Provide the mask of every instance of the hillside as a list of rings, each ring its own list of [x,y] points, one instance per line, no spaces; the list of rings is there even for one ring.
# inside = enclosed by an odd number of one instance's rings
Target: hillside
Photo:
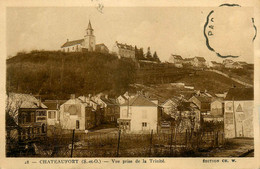
[[[66,53],[54,51],[33,51],[29,53],[20,53],[16,56],[7,60],[7,92],[31,93],[36,95],[40,95],[44,98],[53,99],[64,99],[68,98],[70,94],[82,95],[95,94],[102,92],[108,93],[110,96],[121,94],[128,90],[150,90],[160,96],[165,97],[170,97],[180,91],[172,86],[167,84],[178,82],[184,83],[189,86],[194,86],[194,90],[206,90],[212,93],[221,93],[226,91],[233,86],[241,87],[242,85],[226,77],[214,72],[199,70],[195,70],[191,68],[176,68],[166,63],[154,64],[150,64],[145,67],[141,67],[131,60],[119,59],[114,55],[91,52],[92,53]],[[133,89],[130,84],[144,84],[144,87]]]
[[[12,58],[7,60],[7,91],[37,94],[45,96],[49,98],[67,98],[71,93],[80,94],[93,94],[106,91],[110,94],[116,94],[127,90],[128,84],[133,82],[135,71],[133,62],[128,60],[120,60],[116,57],[110,54],[94,53],[67,53],[51,51],[33,51],[29,53],[22,53]]]

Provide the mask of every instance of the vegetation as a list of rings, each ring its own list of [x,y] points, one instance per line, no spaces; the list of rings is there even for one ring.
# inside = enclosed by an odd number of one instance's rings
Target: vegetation
[[[109,54],[95,53],[67,53],[52,51],[33,51],[29,53],[20,53],[16,56],[7,60],[7,92],[11,91],[14,92],[38,94],[44,96],[44,95],[53,98],[66,98],[71,94],[93,94],[105,91],[112,95],[127,90],[129,84],[132,83],[135,78],[135,66],[133,61],[125,59],[126,60],[120,60],[115,56]]]

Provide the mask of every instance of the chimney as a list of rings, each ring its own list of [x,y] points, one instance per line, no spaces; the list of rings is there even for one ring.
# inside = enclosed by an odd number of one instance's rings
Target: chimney
[[[67,42],[69,42],[69,39],[67,39]]]
[[[70,97],[70,99],[75,99],[75,94],[71,94]]]
[[[41,97],[39,97],[39,105],[40,109],[42,104],[41,103]]]

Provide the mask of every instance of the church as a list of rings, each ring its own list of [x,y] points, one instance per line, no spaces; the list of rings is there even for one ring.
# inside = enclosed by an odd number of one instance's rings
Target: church
[[[87,51],[92,52],[94,51],[103,53],[107,53],[109,52],[107,47],[102,43],[103,44],[96,44],[96,40],[94,34],[94,29],[93,29],[90,21],[89,20],[88,26],[86,30],[86,34],[83,39],[75,40],[71,41],[70,42],[68,38],[66,42],[61,46],[61,51],[66,52],[83,52]]]

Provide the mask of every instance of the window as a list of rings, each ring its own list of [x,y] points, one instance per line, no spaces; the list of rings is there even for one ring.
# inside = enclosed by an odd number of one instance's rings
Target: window
[[[67,52],[69,52],[69,48],[67,48]]]
[[[72,50],[74,50],[74,47],[72,47]]]
[[[76,129],[79,129],[80,125],[80,124],[79,120],[76,120]]]
[[[56,117],[56,111],[48,111],[48,119],[55,119]]]
[[[147,123],[146,122],[142,122],[142,127],[147,127]]]

